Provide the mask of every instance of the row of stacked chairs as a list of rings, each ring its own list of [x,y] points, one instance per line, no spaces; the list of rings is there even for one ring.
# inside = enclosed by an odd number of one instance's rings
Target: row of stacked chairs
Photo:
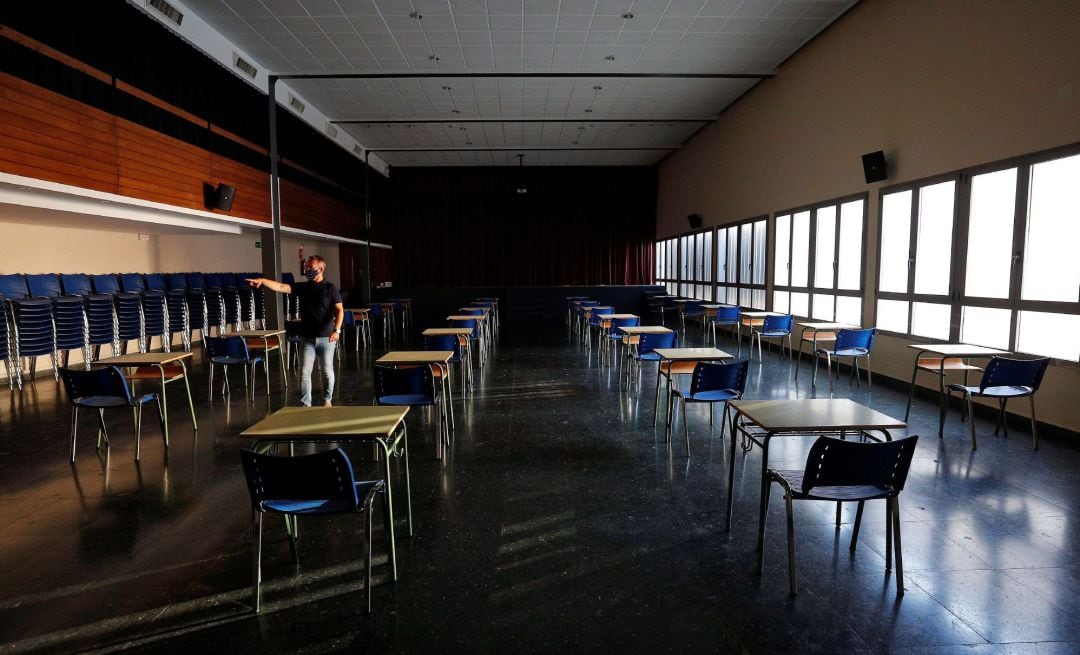
[[[243,281],[258,274],[251,273],[191,273],[143,274],[132,273],[95,275],[73,274],[0,275],[0,301],[5,311],[0,323],[0,357],[5,363],[9,386],[17,385],[21,390],[23,378],[22,359],[30,358],[30,374],[32,378],[38,356],[50,355],[55,378],[63,356],[65,367],[71,350],[82,351],[86,366],[98,356],[102,345],[109,345],[113,354],[122,354],[129,341],[136,341],[140,352],[147,352],[153,337],[158,337],[164,350],[169,352],[174,335],[180,334],[184,350],[190,350],[193,330],[206,337],[215,328],[220,335],[229,326],[238,329],[262,327],[265,323],[264,299]],[[291,299],[289,311],[293,312],[295,301]]]

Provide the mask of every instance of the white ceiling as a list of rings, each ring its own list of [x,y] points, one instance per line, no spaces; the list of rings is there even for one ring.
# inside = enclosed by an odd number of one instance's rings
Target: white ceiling
[[[352,73],[402,73],[403,77],[388,79],[289,79],[289,87],[332,120],[389,120],[440,119],[447,123],[337,124],[392,166],[466,165],[518,165],[517,151],[484,149],[538,148],[524,151],[526,165],[635,165],[655,163],[706,123],[669,123],[662,119],[713,118],[757,82],[757,78],[611,78],[606,73],[773,74],[777,65],[858,1],[854,0],[183,0],[197,15],[273,74]],[[409,78],[412,73],[596,73],[596,77]],[[523,118],[560,119],[533,123],[506,122]],[[595,148],[655,148],[650,150],[599,150]],[[630,119],[624,123],[600,122],[596,119]],[[463,119],[493,119],[489,122],[454,122]]]

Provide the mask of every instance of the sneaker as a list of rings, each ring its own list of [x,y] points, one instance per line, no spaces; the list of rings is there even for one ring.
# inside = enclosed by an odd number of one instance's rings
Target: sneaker
[[[325,400],[323,406],[324,407],[331,407],[332,405],[331,400]]]

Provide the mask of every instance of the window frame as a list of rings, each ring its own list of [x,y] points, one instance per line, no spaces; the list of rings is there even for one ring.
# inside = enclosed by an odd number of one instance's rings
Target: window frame
[[[767,255],[773,229],[768,215],[761,215],[751,218],[718,226],[713,238],[714,250],[719,241],[719,230],[726,230],[724,259],[725,271],[729,264],[735,266],[736,272],[735,282],[728,283],[727,279],[721,280],[720,257],[714,257],[714,297],[717,303],[728,304],[764,310],[769,306],[770,302],[767,291],[770,280],[770,273]],[[764,223],[764,256],[760,264],[763,268],[762,283],[753,283],[754,269],[753,255],[754,251],[754,226],[759,223]],[[741,303],[744,290],[749,291],[752,300],[754,291],[760,291],[764,299],[760,308],[750,304]],[[744,253],[741,233],[744,226],[750,226],[750,244],[749,253]],[[727,245],[729,241],[728,235],[735,235],[735,261],[729,262],[727,258],[730,249]],[[749,268],[749,279],[744,279],[744,270],[743,263],[744,257],[750,257]],[[728,302],[728,289],[734,289],[735,303]]]

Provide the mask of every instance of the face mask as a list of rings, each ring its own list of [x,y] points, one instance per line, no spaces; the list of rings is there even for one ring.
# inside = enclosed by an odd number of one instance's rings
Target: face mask
[[[307,279],[312,281],[316,279],[321,271],[313,268],[308,268],[304,274]]]

